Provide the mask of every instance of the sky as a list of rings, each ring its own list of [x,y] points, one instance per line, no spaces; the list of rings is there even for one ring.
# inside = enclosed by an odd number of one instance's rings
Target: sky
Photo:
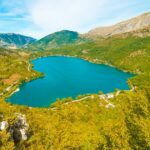
[[[33,37],[39,39],[51,33],[62,30],[69,30],[76,31],[80,33],[84,33],[96,27],[103,26],[107,26],[112,25],[116,23],[139,15],[146,12],[150,12],[150,0],[0,0],[0,33],[17,33],[22,34]]]

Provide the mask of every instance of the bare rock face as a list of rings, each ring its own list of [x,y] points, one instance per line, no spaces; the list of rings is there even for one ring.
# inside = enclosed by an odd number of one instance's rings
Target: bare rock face
[[[144,29],[145,27],[149,27],[150,25],[150,13],[146,13],[142,15],[131,19],[126,21],[124,21],[114,25],[106,27],[99,27],[88,32],[87,35],[88,36],[95,36],[108,37],[113,35],[120,34],[128,32],[136,31],[137,30]]]
[[[1,131],[7,129],[8,127],[8,122],[7,121],[4,121],[0,122],[0,129]]]
[[[13,138],[16,143],[22,140],[27,140],[28,138],[27,133],[27,129],[28,131],[29,125],[27,123],[25,115],[18,113],[16,113],[17,119],[18,119],[16,123],[11,127],[10,128],[9,130]]]
[[[26,117],[25,115],[18,113],[14,114],[16,115],[17,119],[11,126],[8,121],[4,121],[0,122],[0,129],[1,131],[6,130],[11,134],[12,138],[16,144],[17,143],[20,142],[22,140],[27,140],[28,138],[27,132],[29,128],[29,125],[27,124]]]
[[[15,124],[17,125],[22,137],[22,140],[27,140],[27,138],[28,138],[26,133],[29,127],[29,125],[27,123],[25,115],[20,114],[16,114],[18,119],[18,122]]]

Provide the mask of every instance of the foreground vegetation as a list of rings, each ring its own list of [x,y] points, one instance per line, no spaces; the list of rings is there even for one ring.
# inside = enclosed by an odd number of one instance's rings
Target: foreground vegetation
[[[117,96],[109,100],[115,107],[106,107],[106,102],[96,94],[87,98],[83,101],[73,103],[63,104],[67,101],[73,101],[69,98],[62,101],[57,101],[54,105],[49,108],[31,108],[23,106],[11,105],[5,102],[5,96],[0,97],[0,121],[7,120],[11,125],[15,124],[16,120],[15,112],[25,114],[29,125],[28,136],[28,140],[24,141],[16,141],[12,140],[11,135],[7,130],[0,131],[0,145],[1,149],[36,149],[43,150],[48,149],[52,150],[73,149],[93,150],[106,149],[116,150],[125,149],[146,150],[150,149],[150,89],[149,85],[150,81],[150,37],[137,37],[131,35],[118,37],[118,36],[105,39],[97,39],[94,41],[74,45],[64,46],[60,48],[50,49],[49,48],[44,51],[35,51],[31,53],[27,52],[17,52],[13,55],[8,52],[11,55],[1,56],[3,60],[0,64],[2,64],[1,71],[3,74],[0,81],[2,90],[6,88],[6,84],[10,81],[10,77],[14,74],[18,73],[21,77],[16,79],[20,84],[23,81],[28,81],[36,77],[40,74],[28,68],[29,58],[36,58],[40,56],[53,55],[69,55],[83,58],[96,63],[103,63],[111,65],[123,70],[135,73],[138,75],[128,81],[130,87],[134,87],[132,91],[123,91]],[[24,58],[25,54],[29,56]],[[11,69],[9,65],[13,65]],[[32,76],[34,72],[36,74]]]

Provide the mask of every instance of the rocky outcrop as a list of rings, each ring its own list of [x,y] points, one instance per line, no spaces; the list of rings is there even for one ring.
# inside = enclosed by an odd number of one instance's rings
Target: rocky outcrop
[[[21,134],[23,140],[27,140],[27,138],[28,138],[26,133],[29,127],[29,125],[27,123],[25,115],[20,114],[16,114],[18,119],[18,123],[17,121],[16,125],[18,128]]]
[[[26,116],[22,114],[18,113],[14,114],[16,115],[16,121],[12,124],[10,125],[8,121],[4,121],[0,122],[0,129],[1,131],[6,130],[11,134],[12,138],[16,144],[17,143],[20,142],[22,140],[27,140],[28,138],[27,132],[29,128],[29,126],[26,120]]]
[[[8,127],[8,122],[7,121],[4,121],[0,122],[0,129],[1,131],[7,129]]]

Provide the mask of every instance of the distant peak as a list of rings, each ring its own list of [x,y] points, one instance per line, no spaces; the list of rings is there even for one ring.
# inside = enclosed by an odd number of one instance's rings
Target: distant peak
[[[150,12],[147,12],[142,15],[146,15],[150,14]]]
[[[149,27],[150,25],[150,12],[146,12],[146,13],[140,15],[124,21],[118,23],[110,26],[104,27],[98,27],[89,31],[88,34],[88,36],[97,36],[106,37],[111,36],[116,34],[120,34],[134,31],[142,29],[146,27]]]
[[[18,33],[0,33],[0,35],[6,35],[10,36],[13,35],[20,36],[29,37]]]
[[[0,33],[2,36],[2,34],[9,35],[18,35],[14,33]]]
[[[55,32],[56,33],[78,33],[76,31],[66,30],[62,30]],[[53,34],[53,33],[52,32],[52,34]]]
[[[15,45],[17,47],[21,47],[28,44],[32,43],[36,41],[37,40],[31,37],[25,36],[20,34],[12,33],[0,33],[0,42],[1,40],[0,45],[0,47],[2,47],[6,45],[9,47],[10,46]]]

